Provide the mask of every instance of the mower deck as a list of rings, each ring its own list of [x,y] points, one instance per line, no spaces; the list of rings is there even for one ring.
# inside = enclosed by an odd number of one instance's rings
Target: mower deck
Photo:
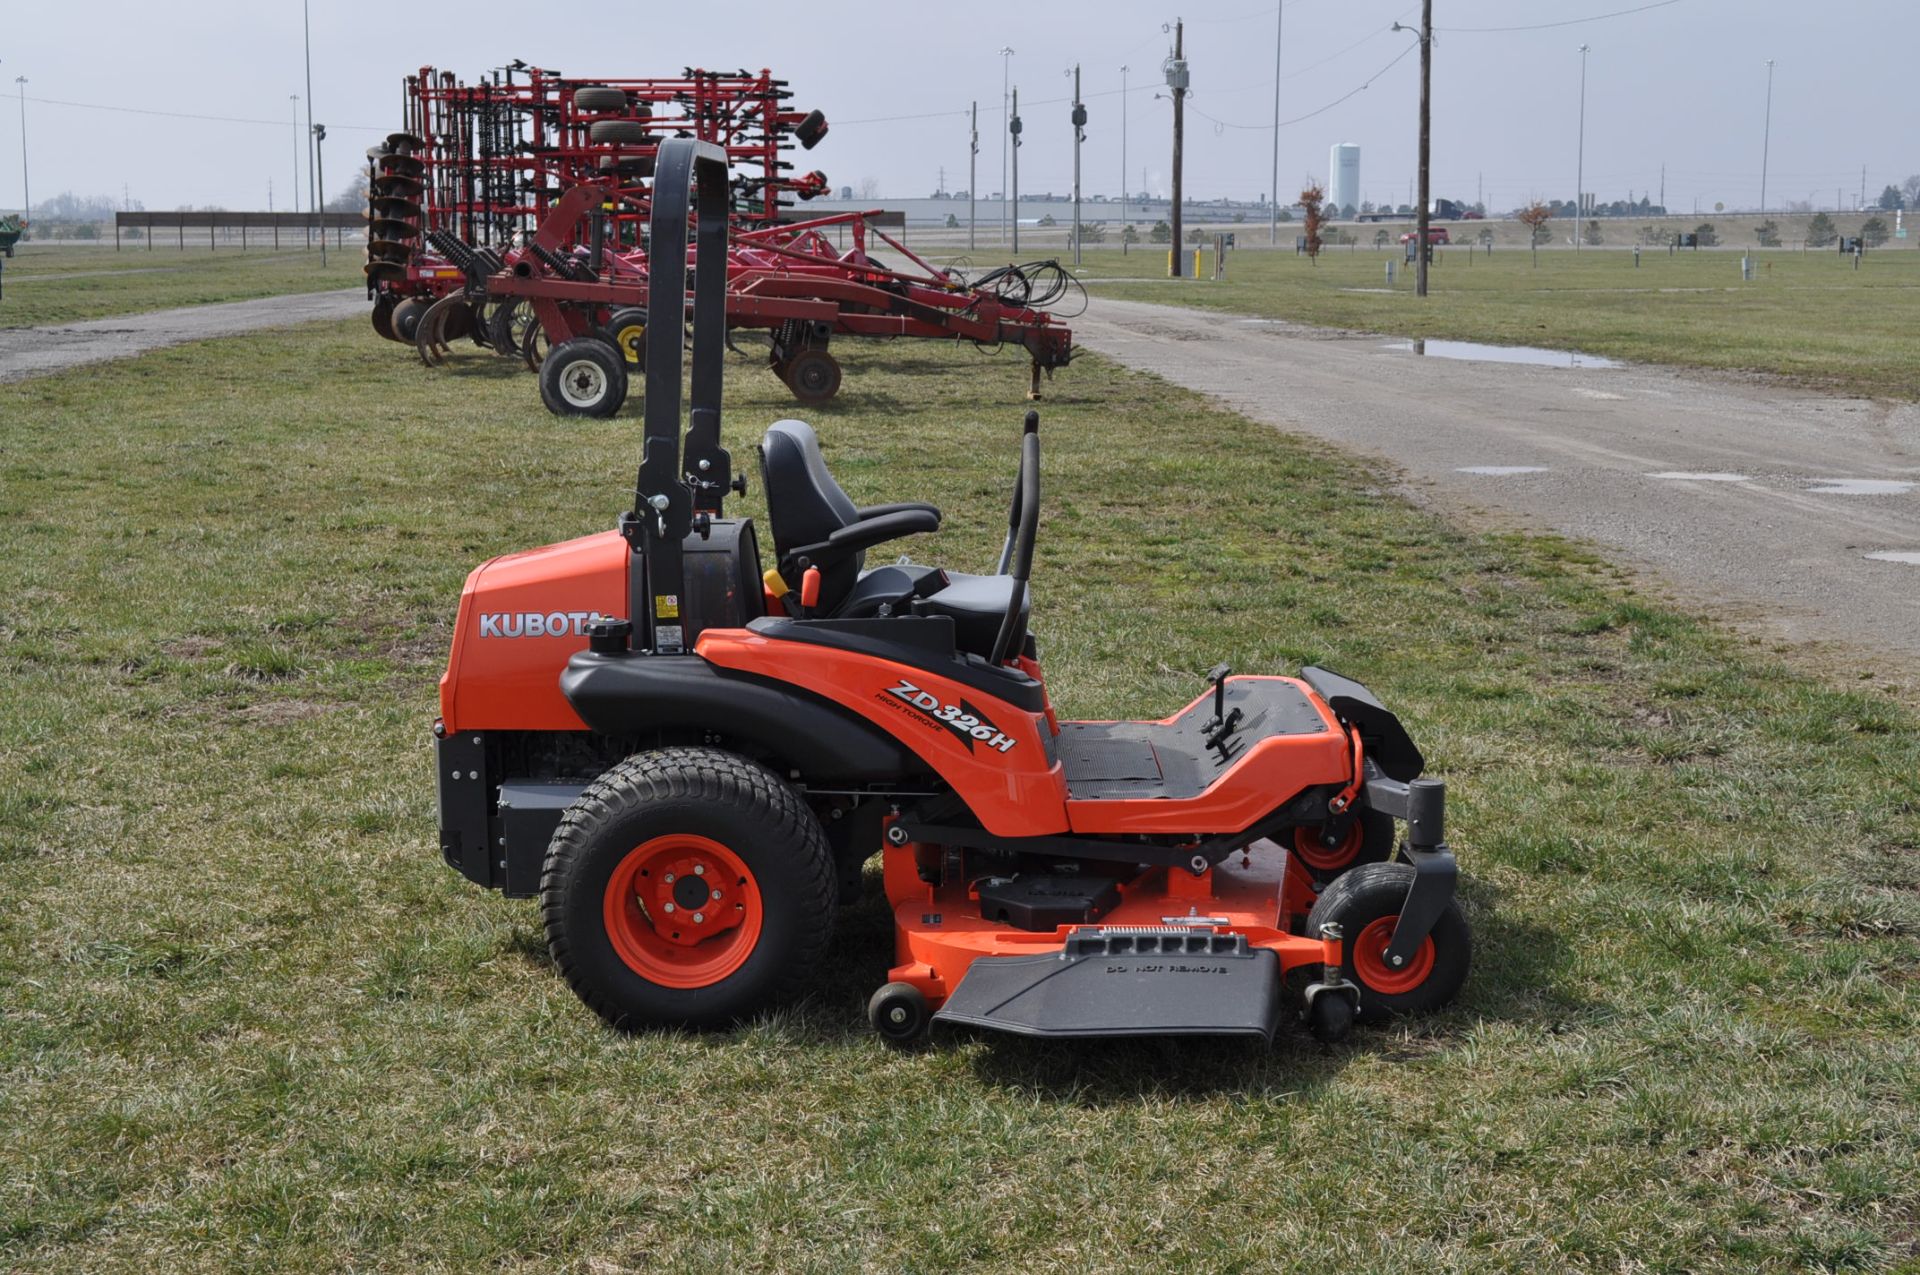
[[[931,849],[911,842],[886,848],[883,873],[895,920],[897,961],[888,981],[914,985],[938,1011],[936,1020],[1031,1035],[1072,1036],[1171,1034],[1271,1035],[1281,1013],[1283,976],[1296,966],[1322,964],[1327,950],[1322,940],[1287,933],[1288,917],[1304,917],[1314,898],[1302,875],[1289,876],[1287,853],[1270,840],[1261,840],[1197,877],[1182,868],[1156,868],[1111,883],[1117,904],[1039,931],[1016,928],[995,901],[991,877],[934,886],[922,878]]]

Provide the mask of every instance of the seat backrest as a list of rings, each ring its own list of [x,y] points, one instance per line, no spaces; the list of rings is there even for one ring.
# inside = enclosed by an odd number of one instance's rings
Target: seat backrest
[[[815,431],[805,421],[783,419],[768,427],[761,446],[761,471],[776,559],[783,560],[794,548],[824,542],[835,531],[858,522],[857,508],[828,471]],[[827,606],[846,595],[864,565],[864,553],[858,553],[833,567],[823,568],[822,599]]]

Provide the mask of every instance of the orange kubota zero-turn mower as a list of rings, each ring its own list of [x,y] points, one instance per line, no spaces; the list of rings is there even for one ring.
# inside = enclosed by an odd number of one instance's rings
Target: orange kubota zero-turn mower
[[[895,963],[868,1006],[873,1026],[890,1041],[915,1040],[936,1020],[1042,1036],[1241,1034],[1268,1038],[1290,1008],[1323,1040],[1341,1037],[1354,1021],[1434,1008],[1454,997],[1468,970],[1471,938],[1454,898],[1456,864],[1443,839],[1443,792],[1399,722],[1361,685],[1315,667],[1294,678],[1212,672],[1207,692],[1158,722],[1058,721],[1029,627],[1028,583],[1041,507],[1039,422],[1027,413],[1006,545],[994,574],[972,575],[904,562],[866,569],[865,551],[941,524],[937,508],[917,501],[858,508],[832,479],[808,425],[776,421],[760,448],[774,565],[765,573],[752,521],[721,516],[724,496],[744,489],[720,440],[726,187],[724,155],[706,142],[664,142],[656,170],[643,451],[634,509],[612,531],[488,561],[466,581],[435,729],[443,855],[467,877],[515,896],[539,895],[554,961],[585,1003],[615,1026],[724,1024],[800,993],[827,947],[837,908],[860,891],[863,865],[878,850],[896,934]],[[690,410],[679,436],[688,226],[696,227]]]

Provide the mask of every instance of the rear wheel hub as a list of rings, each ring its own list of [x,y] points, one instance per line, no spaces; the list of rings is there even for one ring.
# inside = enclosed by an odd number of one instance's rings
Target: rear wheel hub
[[[690,988],[712,985],[740,969],[758,942],[762,925],[761,895],[750,869],[730,848],[710,839],[687,833],[654,838],[634,848],[616,867],[607,885],[604,912],[608,937],[618,955],[635,973],[664,986]]]

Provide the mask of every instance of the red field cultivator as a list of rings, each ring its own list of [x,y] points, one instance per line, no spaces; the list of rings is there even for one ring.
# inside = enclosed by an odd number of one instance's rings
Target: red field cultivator
[[[688,71],[675,78],[583,82],[517,63],[471,85],[428,66],[406,79],[402,130],[369,151],[369,246],[366,270],[375,305],[374,326],[384,334],[411,342],[416,319],[436,300],[468,288],[476,268],[502,264],[567,190],[585,181],[645,186],[660,137],[687,133],[723,146],[736,173],[734,212],[754,225],[777,220],[783,193],[806,199],[826,191],[826,177],[817,171],[791,179],[785,152],[812,148],[828,131],[823,114],[788,110],[789,90],[769,73]],[[472,332],[490,340],[487,324],[470,324]],[[637,247],[640,223],[627,227]]]
[[[555,413],[604,416],[619,411],[631,371],[644,359],[648,268],[646,234],[655,157],[662,138],[691,135],[724,148],[730,169],[727,327],[765,332],[770,366],[802,402],[819,403],[837,394],[842,374],[829,346],[833,336],[939,339],[1024,348],[1031,361],[1031,392],[1037,397],[1040,375],[1071,360],[1071,332],[1045,309],[1079,287],[1054,261],[1008,266],[973,279],[927,263],[858,212],[795,221],[791,203],[825,192],[827,177],[816,170],[795,178],[785,154],[816,145],[828,129],[821,113],[786,110],[790,92],[768,73],[687,71],[680,79],[579,82],[517,64],[473,86],[427,67],[407,81],[406,129],[369,151],[369,286],[376,332],[415,346],[428,366],[441,364],[460,339],[523,361],[541,376],[542,398]],[[830,231],[852,241],[843,252],[828,237]],[[885,263],[869,253],[884,247],[895,256]]]

